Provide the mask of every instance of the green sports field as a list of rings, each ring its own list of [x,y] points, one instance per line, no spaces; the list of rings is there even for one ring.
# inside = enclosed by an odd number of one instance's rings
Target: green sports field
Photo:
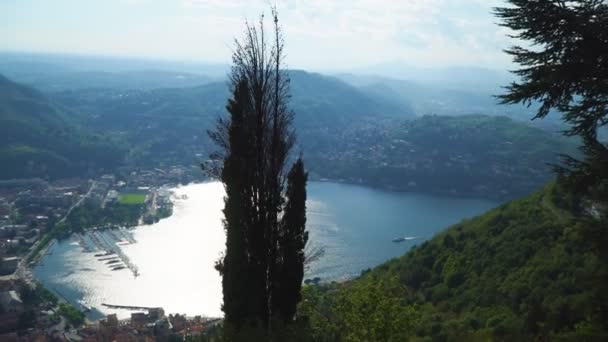
[[[144,203],[146,198],[146,195],[140,194],[124,194],[119,197],[119,203],[123,204],[132,205],[140,205]]]

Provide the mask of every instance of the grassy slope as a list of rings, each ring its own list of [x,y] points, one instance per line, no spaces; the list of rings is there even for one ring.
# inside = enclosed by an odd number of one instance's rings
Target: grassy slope
[[[604,231],[603,223],[591,223],[573,215],[568,198],[552,184],[543,190],[522,199],[511,202],[478,217],[455,225],[401,257],[383,264],[351,283],[306,290],[308,306],[303,306],[302,313],[310,316],[313,327],[321,335],[339,335],[353,321],[352,317],[373,317],[379,303],[388,299],[398,299],[404,310],[408,308],[415,311],[393,333],[406,329],[413,340],[529,340],[539,336],[550,337],[554,340],[600,340],[608,338],[606,322],[607,304],[606,284],[607,266],[594,251],[596,238],[589,238],[594,231]],[[399,284],[384,288],[381,295],[365,289],[393,281]],[[383,331],[373,321],[361,320],[367,331]],[[373,295],[371,307],[358,307],[348,303],[364,301]]]

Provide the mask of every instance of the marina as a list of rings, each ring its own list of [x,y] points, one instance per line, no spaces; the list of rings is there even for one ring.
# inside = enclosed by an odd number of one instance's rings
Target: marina
[[[113,271],[118,271],[128,269],[132,272],[135,277],[139,276],[139,269],[122,250],[121,246],[129,245],[137,242],[127,230],[121,227],[116,229],[94,230],[88,231],[84,233],[77,233],[74,236],[83,253],[99,252],[94,255],[98,261],[103,262]]]

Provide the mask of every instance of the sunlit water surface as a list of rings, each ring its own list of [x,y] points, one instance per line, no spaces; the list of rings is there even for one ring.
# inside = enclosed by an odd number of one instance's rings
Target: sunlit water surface
[[[110,313],[117,313],[120,319],[128,317],[132,311],[105,307],[101,303],[147,307],[163,307],[167,313],[180,313],[190,315],[221,316],[221,278],[213,266],[225,247],[225,235],[221,224],[224,190],[221,184],[215,182],[183,186],[175,189],[174,215],[153,225],[138,227],[130,231],[137,243],[119,245],[121,250],[137,268],[139,273],[137,277],[128,269],[112,271],[109,265],[95,257],[100,251],[84,252],[75,237],[54,244],[39,266],[34,269],[35,276],[47,287],[77,306],[83,305],[93,308],[87,315],[94,320]],[[323,280],[339,280],[358,275],[361,270],[375,266],[393,257],[401,255],[414,245],[419,244],[447,226],[468,217],[477,215],[497,205],[492,201],[391,192],[344,184],[310,182],[308,189],[307,211],[311,245],[325,250],[324,255],[312,265],[306,274],[307,278],[319,277]],[[118,232],[97,234],[104,243],[113,244],[124,237]],[[396,237],[414,238],[400,243],[391,242]],[[94,246],[90,237],[84,237],[85,244]]]

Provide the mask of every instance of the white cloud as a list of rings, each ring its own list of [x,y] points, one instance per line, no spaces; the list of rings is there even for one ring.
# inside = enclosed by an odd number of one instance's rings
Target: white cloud
[[[398,61],[427,66],[463,65],[504,66],[509,61],[501,50],[511,43],[505,36],[506,30],[496,25],[496,20],[490,13],[492,7],[501,4],[503,0],[276,0],[287,41],[288,63],[295,67],[327,69]],[[143,55],[150,57],[168,57],[230,62],[232,40],[242,34],[244,20],[256,21],[262,11],[268,13],[273,0],[106,0],[99,2],[56,0],[51,7],[54,14],[37,17],[15,19],[0,12],[0,19],[12,20],[10,29],[0,31],[0,45],[26,47],[51,46],[76,52],[80,49],[95,50],[106,53]],[[20,4],[31,3],[30,12],[49,13],[31,0],[23,0]],[[93,4],[105,14],[89,8]],[[78,33],[67,28],[78,27]],[[26,8],[19,13],[29,13]]]

